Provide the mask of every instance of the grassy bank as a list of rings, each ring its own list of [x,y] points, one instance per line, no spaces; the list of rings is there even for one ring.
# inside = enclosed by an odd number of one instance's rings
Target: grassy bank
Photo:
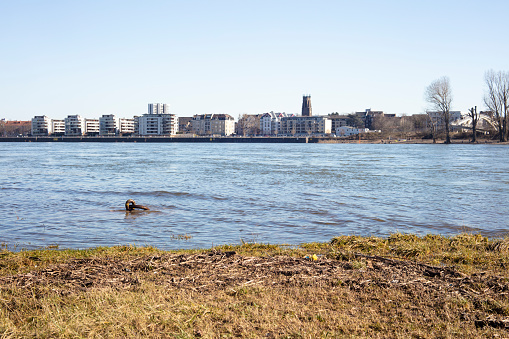
[[[344,236],[334,238],[331,242],[306,244],[299,247],[253,244],[216,247],[212,249],[191,251],[163,251],[149,247],[132,247],[126,246],[85,250],[48,250],[14,252],[0,251],[0,334],[5,337],[157,337],[192,338],[240,337],[267,338],[364,337],[434,338],[439,337],[509,337],[509,238],[491,240],[479,235],[463,234],[452,237],[393,234],[387,238]]]

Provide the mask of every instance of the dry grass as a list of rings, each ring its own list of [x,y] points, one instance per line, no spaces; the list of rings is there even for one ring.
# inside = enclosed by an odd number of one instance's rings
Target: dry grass
[[[254,244],[246,243],[240,246],[223,246],[208,250],[166,252],[149,247],[140,248],[125,246],[77,251],[59,250],[0,252],[0,337],[152,337],[193,338],[197,337],[298,338],[335,337],[448,338],[509,337],[509,276],[506,268],[509,263],[509,238],[490,240],[479,235],[464,234],[452,237],[393,234],[387,238],[344,236],[335,238],[329,243],[304,244],[300,247]],[[303,258],[318,254],[318,260]]]

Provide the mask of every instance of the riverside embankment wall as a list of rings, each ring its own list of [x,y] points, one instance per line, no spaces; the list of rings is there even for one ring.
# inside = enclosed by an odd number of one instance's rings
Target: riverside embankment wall
[[[317,143],[329,138],[301,137],[140,137],[84,137],[61,137],[33,136],[31,137],[1,137],[0,142],[141,142],[164,143],[187,142],[191,143],[202,142],[227,143]]]

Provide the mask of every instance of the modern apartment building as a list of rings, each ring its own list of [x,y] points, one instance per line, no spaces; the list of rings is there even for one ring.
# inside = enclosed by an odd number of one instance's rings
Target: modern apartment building
[[[114,114],[110,114],[108,115],[102,115],[99,119],[99,135],[104,136],[115,136],[119,134],[119,120]]]
[[[51,120],[52,128],[52,135],[57,136],[61,136],[65,135],[65,120],[53,119]]]
[[[68,136],[81,136],[85,134],[86,132],[86,123],[84,118],[79,115],[69,115],[64,119],[65,125],[65,135]]]
[[[136,117],[137,127],[138,134],[144,136],[169,135],[175,135],[178,131],[178,117],[173,114],[145,114],[139,117]]]
[[[120,118],[119,121],[119,134],[122,135],[133,135],[135,132],[135,124],[134,119],[122,118]]]
[[[331,134],[331,121],[328,117],[320,116],[295,116],[293,117],[285,117],[281,119],[281,134],[286,135],[293,135],[291,136],[300,135],[320,135]]]
[[[178,117],[174,114],[169,114],[169,107],[167,104],[155,103],[156,104],[150,103],[148,106],[148,113],[141,116],[136,116],[133,120],[133,133],[143,136],[176,135],[179,129],[179,124]]]
[[[47,136],[52,134],[53,132],[53,127],[50,118],[44,115],[45,116],[35,116],[31,121],[31,134],[35,136]]]
[[[99,119],[87,119],[89,118],[85,119],[85,134],[89,136],[95,136],[99,135],[100,131],[100,124]]]
[[[192,130],[194,134],[201,135],[216,135],[225,136],[234,134],[235,129],[235,125],[234,118],[227,114],[204,114],[202,115],[194,115],[192,121]]]

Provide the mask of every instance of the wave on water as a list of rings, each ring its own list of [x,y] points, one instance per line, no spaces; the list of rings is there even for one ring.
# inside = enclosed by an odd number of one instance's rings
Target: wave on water
[[[183,196],[190,196],[193,194],[186,192],[182,192],[162,191],[149,191],[147,192],[129,192],[128,194],[135,196],[146,196],[161,197],[165,197],[169,196],[174,197],[174,196],[178,197]]]

